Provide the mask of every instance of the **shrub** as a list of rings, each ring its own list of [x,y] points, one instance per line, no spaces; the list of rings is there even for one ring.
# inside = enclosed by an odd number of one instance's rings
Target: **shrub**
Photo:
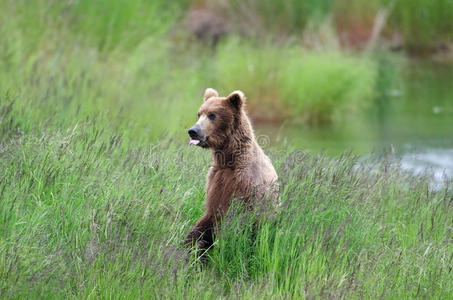
[[[290,116],[302,122],[317,123],[324,123],[344,119],[345,115],[359,112],[370,105],[373,99],[377,72],[377,66],[371,59],[365,56],[354,56],[338,50],[313,52],[304,50],[296,46],[287,45],[282,47],[277,47],[267,44],[260,46],[249,43],[240,43],[231,40],[220,48],[216,60],[216,74],[218,83],[226,90],[243,89],[249,100],[250,109],[257,117],[274,118],[284,118]]]

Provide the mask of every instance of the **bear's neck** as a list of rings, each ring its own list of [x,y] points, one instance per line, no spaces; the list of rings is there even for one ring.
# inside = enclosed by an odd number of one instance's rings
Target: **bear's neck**
[[[250,153],[252,153],[256,143],[251,125],[249,119],[243,112],[240,117],[236,120],[225,144],[218,148],[213,150],[212,152],[214,168],[226,168],[235,169],[245,167],[250,159]]]

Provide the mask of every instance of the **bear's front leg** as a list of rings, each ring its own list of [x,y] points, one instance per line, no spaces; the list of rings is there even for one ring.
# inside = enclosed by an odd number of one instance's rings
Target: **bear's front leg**
[[[187,236],[185,243],[188,247],[192,247],[196,243],[201,255],[207,250],[211,247],[214,241],[214,218],[209,215],[204,215],[193,227]]]

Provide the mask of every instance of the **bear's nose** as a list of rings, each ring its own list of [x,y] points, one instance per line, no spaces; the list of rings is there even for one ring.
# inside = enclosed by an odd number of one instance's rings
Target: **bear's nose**
[[[199,129],[198,129],[194,127],[190,128],[188,132],[189,136],[193,139],[197,138],[199,134]]]

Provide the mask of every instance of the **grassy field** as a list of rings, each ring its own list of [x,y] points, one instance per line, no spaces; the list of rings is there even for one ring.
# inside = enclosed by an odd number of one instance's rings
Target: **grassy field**
[[[16,125],[26,116],[2,105],[0,120],[2,124],[0,190],[0,294],[2,298],[214,298],[218,296],[256,298],[342,297],[349,298],[419,298],[447,299],[453,296],[452,193],[446,188],[434,193],[425,178],[414,178],[400,170],[397,164],[385,155],[375,160],[364,161],[347,154],[334,159],[298,151],[268,149],[280,176],[283,206],[280,212],[264,217],[241,213],[233,208],[205,267],[201,271],[197,262],[188,257],[182,243],[184,236],[203,211],[205,175],[209,164],[209,154],[196,148],[190,148],[181,140],[164,139],[151,143],[127,143],[121,135],[96,124],[96,119],[80,122],[76,127],[63,130],[33,128],[26,132]]]
[[[335,18],[318,27],[313,21],[342,11],[340,6],[332,7],[330,1],[306,1],[309,5],[298,8],[307,16],[307,22],[281,17],[286,40],[275,39],[266,13],[274,9],[283,17],[300,2],[289,0],[287,6],[274,7],[274,1],[244,1],[248,5],[263,5],[259,10],[264,30],[269,32],[269,38],[260,37],[261,31],[253,39],[234,32],[213,49],[181,32],[181,22],[192,1],[61,1],[0,1],[0,298],[197,298],[312,298],[417,298],[449,299],[453,297],[453,197],[450,183],[439,190],[432,189],[427,178],[410,176],[402,171],[389,154],[365,161],[348,153],[335,159],[303,152],[286,145],[264,149],[272,157],[280,178],[283,205],[282,210],[268,216],[245,214],[235,205],[225,220],[226,224],[203,270],[181,244],[191,226],[203,212],[205,175],[209,165],[210,153],[186,146],[186,128],[193,123],[203,90],[210,85],[225,94],[241,88],[247,94],[250,112],[257,119],[275,120],[282,116],[309,123],[340,122],[350,114],[361,114],[375,104],[376,98],[398,78],[398,72],[382,70],[382,62],[389,57],[372,51],[356,52],[342,47],[336,37]],[[448,14],[439,1],[434,1],[429,13],[437,12],[439,17],[434,30],[443,40],[450,27]],[[311,25],[322,38],[309,47],[296,36]],[[416,23],[412,9],[407,8],[405,28],[423,31]],[[402,59],[393,57],[389,61],[396,69]],[[401,24],[397,15],[392,16],[390,24]],[[404,11],[398,1],[395,10]],[[232,7],[241,3],[231,0]]]

